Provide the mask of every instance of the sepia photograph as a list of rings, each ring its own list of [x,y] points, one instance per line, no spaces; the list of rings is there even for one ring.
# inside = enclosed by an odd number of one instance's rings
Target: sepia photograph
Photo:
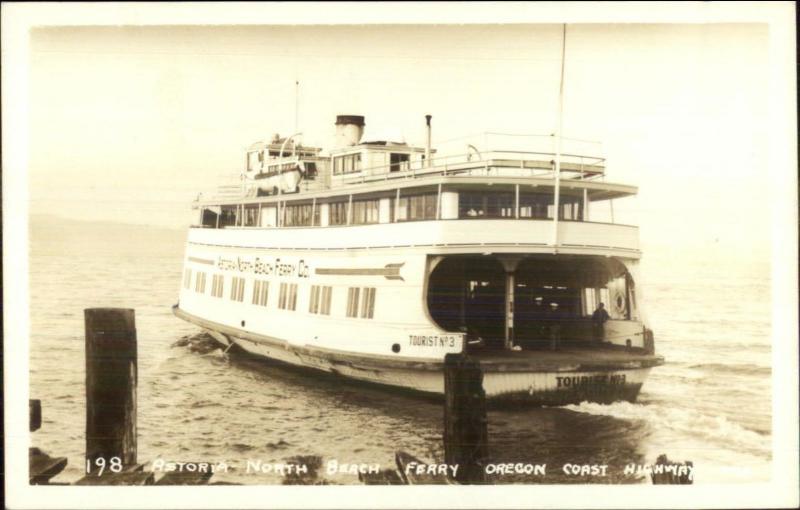
[[[794,507],[798,504],[797,143],[794,3],[475,3],[288,3],[24,4],[3,2],[3,248],[6,486],[7,508],[710,508]]]

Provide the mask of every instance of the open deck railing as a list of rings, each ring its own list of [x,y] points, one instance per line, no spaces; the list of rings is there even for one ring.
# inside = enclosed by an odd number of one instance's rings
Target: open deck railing
[[[512,150],[493,150],[480,152],[476,150],[470,152],[436,157],[427,162],[423,160],[410,161],[364,168],[352,173],[331,175],[332,182],[339,184],[359,184],[400,179],[417,179],[435,176],[483,176],[555,178],[555,154],[551,152],[543,152]],[[605,158],[568,153],[561,155],[560,167],[562,179],[585,180],[604,180],[605,172]],[[264,163],[262,173],[268,174],[294,167],[301,158],[295,156],[290,156],[277,160],[272,160]],[[239,184],[230,183],[218,187],[217,192],[219,197],[231,198],[245,194],[247,186],[243,175],[239,174]],[[313,189],[325,188],[321,181],[314,181]],[[310,186],[306,183],[304,190],[308,190]]]
[[[444,156],[425,161],[410,161],[362,169],[358,173],[333,175],[344,183],[351,184],[400,179],[410,179],[434,176],[458,176],[473,175],[477,176],[510,175],[501,171],[512,168],[514,176],[533,177],[555,177],[555,154],[542,152],[518,151],[487,151]],[[604,158],[562,153],[560,167],[562,179],[575,179],[584,180],[604,177]]]

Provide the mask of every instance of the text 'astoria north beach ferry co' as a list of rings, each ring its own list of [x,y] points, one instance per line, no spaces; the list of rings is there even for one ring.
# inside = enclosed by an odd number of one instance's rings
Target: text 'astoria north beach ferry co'
[[[444,355],[463,352],[480,363],[487,398],[521,400],[547,405],[635,400],[651,368],[664,363],[655,353],[653,335],[645,321],[640,300],[638,227],[591,220],[593,208],[613,211],[613,200],[636,194],[636,187],[606,181],[605,160],[595,154],[563,150],[560,138],[554,151],[518,147],[531,137],[491,135],[443,155],[431,146],[431,116],[426,116],[426,146],[411,146],[401,137],[365,137],[363,116],[339,115],[335,123],[335,146],[329,150],[301,145],[297,134],[251,145],[239,181],[195,202],[197,223],[188,230],[182,289],[173,313],[205,330],[219,341],[274,360],[366,381],[432,394],[444,393]]]

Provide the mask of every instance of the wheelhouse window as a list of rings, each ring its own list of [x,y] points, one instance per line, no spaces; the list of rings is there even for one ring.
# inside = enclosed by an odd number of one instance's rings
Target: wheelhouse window
[[[412,196],[402,197],[399,200],[396,212],[396,221],[410,221],[429,220],[436,219],[436,210],[437,194],[431,193]]]
[[[183,284],[185,289],[189,289],[190,287],[192,274],[192,270],[188,268],[186,268],[184,274],[184,280]]]
[[[263,306],[267,306],[268,300],[268,296],[269,282],[264,280],[255,280],[253,288],[252,303],[258,305]]]
[[[278,308],[292,311],[296,310],[297,292],[297,284],[283,282],[280,284]]]
[[[319,286],[315,285],[311,287],[311,294],[309,304],[309,312],[315,314],[330,315],[330,305],[331,301],[332,287],[328,286]]]
[[[333,171],[334,175],[346,174],[351,173],[360,172],[362,168],[361,159],[361,152],[353,154],[334,157],[333,162]]]
[[[405,171],[409,170],[410,166],[410,154],[394,153],[390,153],[390,171],[393,172],[401,171]]]
[[[243,302],[244,292],[245,279],[240,277],[233,277],[230,295],[230,299],[236,301]]]
[[[214,297],[221,298],[223,294],[224,279],[223,275],[213,275],[212,284],[211,295]]]

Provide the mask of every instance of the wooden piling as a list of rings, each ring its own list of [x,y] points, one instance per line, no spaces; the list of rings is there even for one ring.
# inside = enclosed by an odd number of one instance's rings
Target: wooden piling
[[[485,392],[483,388],[483,374],[478,362],[469,358],[462,354],[447,354],[444,361],[445,397],[444,430],[445,463],[449,465],[459,465],[455,479],[460,483],[477,484],[485,482],[485,463],[488,457],[488,437]]]
[[[41,401],[37,399],[29,399],[29,432],[33,432],[39,430],[41,427],[42,416],[41,413]]]
[[[104,473],[113,473],[112,467],[119,463],[123,469],[137,464],[136,398],[137,376],[137,342],[135,326],[135,311],[131,309],[109,308],[85,309],[86,371],[86,471],[93,474],[100,469],[100,464],[104,464]]]

